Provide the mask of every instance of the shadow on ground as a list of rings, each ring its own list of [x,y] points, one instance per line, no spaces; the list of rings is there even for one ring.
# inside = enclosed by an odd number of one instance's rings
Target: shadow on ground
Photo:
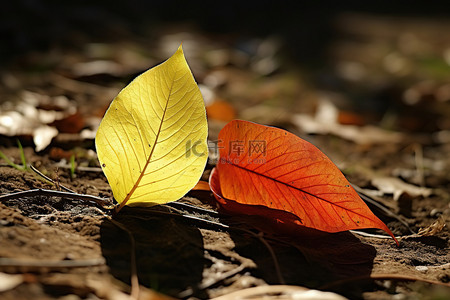
[[[318,289],[343,279],[354,277],[370,277],[376,253],[374,246],[363,243],[349,232],[331,233],[317,232],[317,236],[275,237],[266,239],[270,244],[277,258],[281,274],[286,284]],[[249,257],[256,263],[257,267],[252,274],[263,279],[270,284],[282,284],[278,278],[273,260],[268,249],[256,238],[250,236],[246,238],[235,232],[230,232],[231,238],[236,242],[236,252],[243,256]],[[340,290],[338,286],[332,290],[352,299],[362,298],[362,292],[367,291],[367,287],[352,287],[352,289]]]
[[[140,284],[166,294],[176,296],[184,291],[195,287],[202,279],[202,273],[205,266],[208,262],[204,257],[203,240],[199,229],[192,226],[187,226],[177,219],[158,216],[147,213],[145,208],[139,208],[125,207],[114,219],[126,227],[134,237],[136,244],[136,254],[137,270]],[[122,229],[107,220],[101,224],[101,241],[102,253],[106,260],[112,275],[130,285],[130,254],[132,250],[129,234]]]
[[[136,208],[126,207],[113,219],[124,225],[132,234],[136,242],[136,259],[140,284],[163,293],[177,297],[188,295],[200,298],[207,298],[211,296],[210,289],[237,284],[241,276],[250,276],[257,280],[262,280],[269,284],[281,284],[274,262],[269,250],[257,235],[237,230],[221,231],[209,231],[209,238],[205,239],[199,227],[169,216],[154,215],[151,208]],[[286,284],[317,288],[341,279],[370,275],[376,253],[375,248],[363,243],[349,232],[333,234],[320,233],[316,236],[298,237],[283,237],[265,238],[277,257],[279,268]],[[106,219],[101,226],[101,242],[102,252],[113,276],[126,283],[130,284],[130,254],[132,250],[128,234],[110,221]],[[254,261],[254,265],[205,289],[198,289],[204,282],[215,278],[203,278],[208,274],[218,275],[225,272],[216,266],[236,263],[233,255]],[[351,291],[338,291],[350,298],[360,298],[364,288],[352,287]],[[230,249],[222,249],[224,237],[229,234],[233,246],[230,253]],[[237,225],[227,217],[221,221],[237,228],[244,225]],[[214,261],[223,261],[214,265]]]

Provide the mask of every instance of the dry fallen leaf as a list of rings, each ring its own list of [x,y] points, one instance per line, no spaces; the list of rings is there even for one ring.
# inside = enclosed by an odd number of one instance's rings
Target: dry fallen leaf
[[[28,135],[33,137],[36,151],[44,150],[59,133],[58,129],[52,125],[56,124],[67,127],[66,120],[74,120],[69,118],[77,114],[77,110],[74,103],[64,96],[52,97],[28,91],[24,91],[21,95],[21,99],[17,102],[5,102],[0,105],[0,134],[8,136],[13,136]],[[82,129],[82,125],[78,125],[78,130]],[[75,129],[72,123],[71,129]],[[78,121],[83,122],[79,119]]]
[[[165,62],[140,75],[121,91],[111,104],[100,125],[96,137],[96,147],[100,163],[112,189],[115,198],[120,204],[119,209],[127,204],[151,206],[177,200],[195,186],[202,174],[208,157],[207,140],[207,126],[205,108],[201,94],[190,70],[180,46],[176,53]]]
[[[376,177],[371,180],[372,185],[376,187],[385,194],[393,194],[394,200],[398,200],[402,194],[406,193],[412,197],[419,197],[417,196],[427,197],[432,194],[432,189],[423,187],[419,187],[405,182],[395,177]]]
[[[234,120],[226,125],[219,134],[220,159],[210,178],[211,188],[224,210],[238,214],[259,215],[270,217],[292,228],[301,226],[328,232],[339,232],[353,229],[380,228],[395,238],[387,226],[372,213],[340,171],[325,154],[308,142],[284,130],[241,120]]]
[[[425,228],[421,228],[418,232],[418,235],[421,236],[433,236],[442,231],[446,225],[445,221],[443,217],[441,217],[439,218],[429,226]]]
[[[402,141],[403,135],[398,132],[389,131],[373,126],[368,126],[343,125],[338,122],[339,112],[332,102],[326,100],[319,101],[319,106],[316,115],[313,117],[306,114],[297,114],[292,117],[292,122],[298,126],[304,132],[312,134],[330,134],[338,136],[344,139],[352,141],[358,144],[387,143],[397,143]]]

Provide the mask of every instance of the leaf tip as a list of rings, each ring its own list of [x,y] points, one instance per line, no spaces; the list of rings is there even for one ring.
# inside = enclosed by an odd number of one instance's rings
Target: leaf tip
[[[183,50],[182,45],[184,44],[181,43],[177,50],[178,53],[178,51],[182,53],[183,53]]]
[[[396,237],[392,234],[391,235],[391,236],[395,242],[398,248],[399,246],[400,248],[400,244]]]
[[[173,57],[169,58],[169,60],[172,59],[176,60],[177,61],[181,60],[179,59],[186,61],[186,58],[184,54],[183,48],[183,44],[181,43],[177,50],[172,56]]]
[[[381,227],[379,228],[383,230],[390,235],[395,242],[398,248],[400,246],[399,242],[390,229],[383,223],[383,225],[384,225],[382,229]]]

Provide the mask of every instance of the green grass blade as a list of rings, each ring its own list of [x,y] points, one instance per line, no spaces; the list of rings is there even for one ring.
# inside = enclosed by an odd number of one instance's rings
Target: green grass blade
[[[71,155],[70,160],[70,175],[73,180],[74,177],[76,168],[75,155],[73,155],[75,154]]]
[[[17,140],[17,143],[19,148],[20,156],[23,167],[22,169],[25,170],[29,169],[28,168],[24,152],[23,148],[19,140]]]
[[[12,161],[1,151],[0,152],[0,158],[4,159],[8,165],[9,165],[14,168],[20,170],[22,169],[21,166],[20,166],[16,164]]]

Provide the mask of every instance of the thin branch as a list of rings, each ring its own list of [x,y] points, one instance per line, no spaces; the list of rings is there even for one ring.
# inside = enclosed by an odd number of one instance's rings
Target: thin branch
[[[180,208],[184,208],[186,209],[195,211],[201,214],[201,213],[205,213],[211,215],[218,215],[220,214],[216,211],[199,207],[189,204],[181,202],[171,202],[163,205],[164,206],[176,207]]]
[[[111,203],[106,199],[90,195],[74,193],[72,192],[66,192],[50,190],[42,189],[34,189],[30,190],[12,193],[4,195],[0,195],[0,202],[9,200],[22,198],[25,197],[29,197],[42,196],[68,198],[74,200],[79,200],[87,202],[93,202],[99,206],[103,209],[111,210]]]
[[[376,238],[385,239],[391,239],[392,237],[387,235],[375,234],[373,234],[361,231],[353,230],[348,230],[353,234],[360,235],[360,236]],[[402,238],[402,236],[398,236],[395,238],[400,239]]]
[[[90,167],[82,166],[78,166],[74,169],[77,171],[86,172],[101,173],[102,171],[103,170],[99,167]],[[71,169],[71,166],[67,164],[62,164],[58,163],[57,166],[62,169]]]
[[[57,185],[56,184],[53,179],[52,179],[45,175],[37,169],[32,165],[30,163],[30,166],[31,170],[35,172],[35,173],[43,178],[48,181],[55,185]],[[76,192],[60,184],[58,184],[59,187],[67,192],[72,193],[76,193]]]
[[[155,210],[147,210],[146,213],[154,215],[169,216],[176,218],[191,225],[201,225],[207,228],[217,230],[227,230],[246,231],[242,229],[238,228],[234,228],[222,223],[204,219],[197,217],[189,215],[167,211]],[[149,220],[144,216],[136,216],[135,214],[134,218],[138,218],[144,220]]]

